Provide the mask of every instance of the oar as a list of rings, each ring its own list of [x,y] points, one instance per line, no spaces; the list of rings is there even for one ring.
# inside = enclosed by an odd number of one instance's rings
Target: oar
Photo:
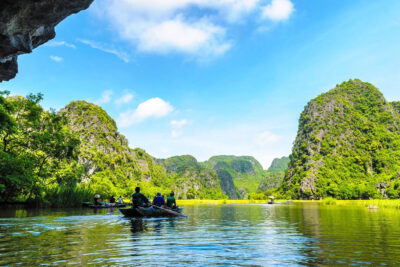
[[[156,206],[157,205],[151,205],[156,208],[164,211],[173,215],[180,217],[187,217],[177,212],[171,210]]]

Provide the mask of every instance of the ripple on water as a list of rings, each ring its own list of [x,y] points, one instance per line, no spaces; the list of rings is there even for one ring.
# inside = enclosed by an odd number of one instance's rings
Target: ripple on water
[[[400,261],[400,215],[381,212],[371,213],[358,209],[319,208],[315,205],[292,204],[275,206],[249,205],[210,206],[206,205],[185,207],[185,211],[190,215],[188,219],[127,219],[116,213],[99,212],[95,215],[92,210],[82,210],[82,215],[67,216],[66,212],[53,217],[47,211],[46,216],[23,218],[0,218],[0,265],[83,265],[89,264],[102,265],[128,265],[133,263],[146,266],[167,265],[189,266],[230,265],[240,266],[325,265],[329,266],[342,265],[377,266],[394,265]]]

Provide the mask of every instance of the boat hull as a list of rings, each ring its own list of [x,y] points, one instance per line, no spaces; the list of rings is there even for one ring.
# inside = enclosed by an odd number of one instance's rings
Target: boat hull
[[[161,209],[151,208],[152,207],[148,208],[139,207],[137,208],[131,208],[119,209],[124,216],[129,217],[175,217],[182,216],[181,214],[182,208],[179,208],[175,210],[171,210],[180,214],[173,214],[167,211]]]
[[[127,204],[117,204],[113,206],[112,206],[108,204],[97,205],[91,204],[87,204],[82,206],[92,208],[98,209],[101,208],[123,208],[127,206]]]

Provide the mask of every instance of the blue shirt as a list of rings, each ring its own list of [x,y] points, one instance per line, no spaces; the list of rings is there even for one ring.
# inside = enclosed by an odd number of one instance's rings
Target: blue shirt
[[[153,200],[153,204],[159,207],[160,207],[165,204],[165,201],[163,197],[161,196],[157,197],[157,195]]]

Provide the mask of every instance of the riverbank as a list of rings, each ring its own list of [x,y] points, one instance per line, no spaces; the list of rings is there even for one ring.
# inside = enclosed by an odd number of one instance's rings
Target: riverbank
[[[205,200],[195,199],[192,199],[188,200],[177,200],[177,204],[180,205],[191,205],[208,204],[212,205],[229,204],[267,204],[268,200]]]
[[[400,209],[400,199],[386,199],[356,200],[339,200],[331,198],[327,198],[323,200],[275,200],[275,203],[295,202],[296,203],[311,203],[309,202],[321,203],[325,205],[350,206],[363,206],[367,208],[385,208]],[[267,204],[269,200],[206,200],[193,199],[189,200],[177,200],[177,205],[197,205],[206,204],[210,205],[233,204]]]
[[[380,199],[358,200],[339,200],[332,198],[327,198],[323,200],[293,200],[293,202],[301,203],[302,202],[317,202],[327,205],[348,206],[363,206],[367,208],[385,208],[400,209],[400,199]]]

